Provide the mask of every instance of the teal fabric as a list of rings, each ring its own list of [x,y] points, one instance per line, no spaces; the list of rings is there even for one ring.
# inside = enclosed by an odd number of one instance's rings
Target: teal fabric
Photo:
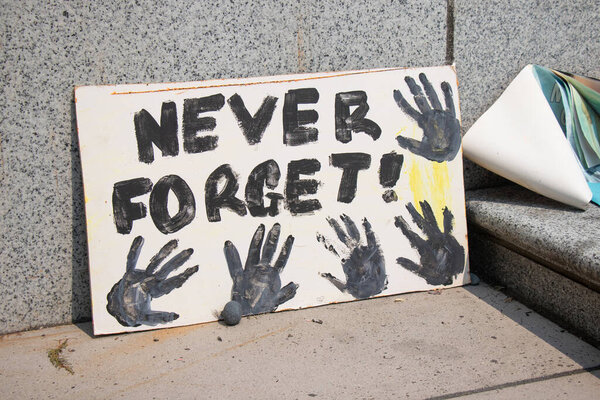
[[[600,118],[597,111],[600,107],[600,94],[594,90],[577,81],[573,75],[567,74],[536,65],[533,65],[533,72],[539,85],[559,124],[577,157],[582,172],[593,194],[593,203],[600,205]]]
[[[592,202],[600,206],[600,183],[588,183],[589,186],[592,192]]]

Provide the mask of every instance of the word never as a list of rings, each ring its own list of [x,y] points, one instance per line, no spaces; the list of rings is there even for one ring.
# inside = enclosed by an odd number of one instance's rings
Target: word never
[[[147,110],[143,109],[133,115],[137,142],[139,161],[149,164],[154,161],[154,153],[153,144],[161,151],[163,156],[175,156],[179,154],[177,110],[175,102],[163,102],[161,109],[160,125]],[[225,98],[221,93],[205,97],[184,99],[182,128],[183,134],[183,148],[186,153],[198,153],[215,150],[218,144],[218,135],[198,135],[199,132],[213,131],[216,127],[216,118],[208,116],[200,116],[204,113],[219,110],[224,106]],[[305,126],[317,122],[319,116],[316,110],[298,110],[298,104],[315,104],[319,98],[319,92],[314,88],[303,88],[288,91],[285,95],[283,111],[283,143],[292,147],[318,141],[318,128]],[[336,139],[344,144],[352,141],[352,133],[364,132],[376,141],[381,135],[381,128],[374,122],[365,118],[368,111],[367,96],[363,90],[335,94],[335,129]],[[227,101],[248,144],[254,145],[260,142],[265,131],[272,119],[278,98],[267,95],[253,117],[248,111],[241,97],[236,92]],[[355,107],[351,113],[351,107]]]

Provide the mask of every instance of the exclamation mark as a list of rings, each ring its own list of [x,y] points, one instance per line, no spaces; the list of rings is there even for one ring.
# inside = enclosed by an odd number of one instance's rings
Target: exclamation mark
[[[404,158],[403,155],[397,154],[394,152],[382,155],[380,163],[380,184],[385,188],[393,188],[399,178],[403,163]],[[387,189],[382,195],[383,200],[387,203],[398,200],[398,196],[393,189]]]

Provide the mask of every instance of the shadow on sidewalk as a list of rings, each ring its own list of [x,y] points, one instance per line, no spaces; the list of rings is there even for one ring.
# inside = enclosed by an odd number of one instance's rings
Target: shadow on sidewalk
[[[478,299],[483,301],[503,314],[541,339],[567,356],[582,367],[594,369],[600,367],[596,362],[590,360],[589,354],[581,350],[581,346],[576,344],[582,339],[575,336],[555,323],[549,324],[547,319],[530,308],[515,300],[503,293],[500,287],[491,287],[496,290],[489,290],[490,286],[482,282],[479,286],[468,285],[463,287],[466,291]]]

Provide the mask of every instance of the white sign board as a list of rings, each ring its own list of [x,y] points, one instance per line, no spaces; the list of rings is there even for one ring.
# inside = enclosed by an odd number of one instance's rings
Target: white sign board
[[[182,83],[77,87],[75,92],[86,209],[94,329],[95,335],[210,322],[230,299],[239,302],[245,315],[467,284],[467,238],[463,188],[460,122],[455,69],[447,67],[344,72]]]

